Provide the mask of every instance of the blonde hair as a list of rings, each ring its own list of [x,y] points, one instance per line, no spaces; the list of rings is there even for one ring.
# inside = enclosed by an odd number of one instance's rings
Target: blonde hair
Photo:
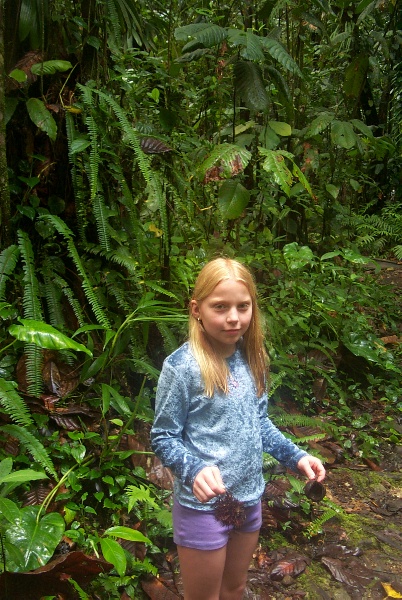
[[[250,271],[241,263],[235,260],[227,258],[216,258],[207,263],[200,272],[195,284],[191,300],[196,301],[198,305],[213,292],[214,288],[222,281],[231,279],[243,283],[247,288],[252,300],[252,315],[249,327],[243,337],[242,349],[254,379],[258,396],[261,396],[265,389],[268,372],[268,359],[265,349],[261,315],[257,302],[257,291],[254,279]],[[192,316],[191,305],[190,301],[189,340],[194,355],[199,365],[204,383],[206,396],[212,397],[216,388],[228,394],[228,379],[229,373],[226,361],[223,357],[216,353],[200,322]]]

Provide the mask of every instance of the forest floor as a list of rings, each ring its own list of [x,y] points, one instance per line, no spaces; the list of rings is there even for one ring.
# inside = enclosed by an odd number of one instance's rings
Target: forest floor
[[[344,458],[341,452],[327,467],[325,483],[326,495],[322,502],[304,502],[301,493],[294,504],[287,504],[289,497],[286,478],[277,475],[267,485],[267,493],[263,500],[263,525],[259,543],[249,569],[245,600],[382,600],[402,597],[402,446],[385,440],[377,449],[376,456],[372,459],[363,459],[357,454],[352,458]],[[180,574],[176,551],[173,546],[160,566],[159,577],[142,583],[144,591],[151,600],[183,598]],[[379,282],[393,285],[395,294],[402,296],[402,264],[382,260]],[[358,411],[367,411],[372,417],[371,426],[375,427],[391,416],[379,398],[358,406]],[[402,420],[400,414],[394,413],[393,427],[402,435]],[[312,523],[320,524],[320,519],[323,524],[310,534]],[[399,328],[399,338],[402,332],[402,322]]]

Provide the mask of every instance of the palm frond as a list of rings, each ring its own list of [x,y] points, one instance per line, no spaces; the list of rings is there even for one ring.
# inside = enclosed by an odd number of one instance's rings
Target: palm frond
[[[207,48],[210,48],[218,45],[224,41],[228,34],[226,29],[212,23],[202,22],[204,23],[196,23],[176,28],[175,31],[175,38],[179,41],[187,41],[191,38],[195,39],[198,43]],[[184,45],[183,52],[188,51]]]

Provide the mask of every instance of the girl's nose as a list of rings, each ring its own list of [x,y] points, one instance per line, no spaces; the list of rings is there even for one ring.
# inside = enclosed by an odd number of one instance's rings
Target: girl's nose
[[[228,314],[227,319],[230,322],[237,322],[238,320],[238,313],[236,309],[234,308],[230,310]]]

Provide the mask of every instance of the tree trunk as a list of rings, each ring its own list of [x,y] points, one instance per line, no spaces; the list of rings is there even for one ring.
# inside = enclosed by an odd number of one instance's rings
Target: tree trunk
[[[7,167],[6,144],[5,100],[5,80],[4,57],[4,8],[5,0],[0,0],[0,250],[9,245],[10,235],[9,226],[10,228],[10,196]]]

